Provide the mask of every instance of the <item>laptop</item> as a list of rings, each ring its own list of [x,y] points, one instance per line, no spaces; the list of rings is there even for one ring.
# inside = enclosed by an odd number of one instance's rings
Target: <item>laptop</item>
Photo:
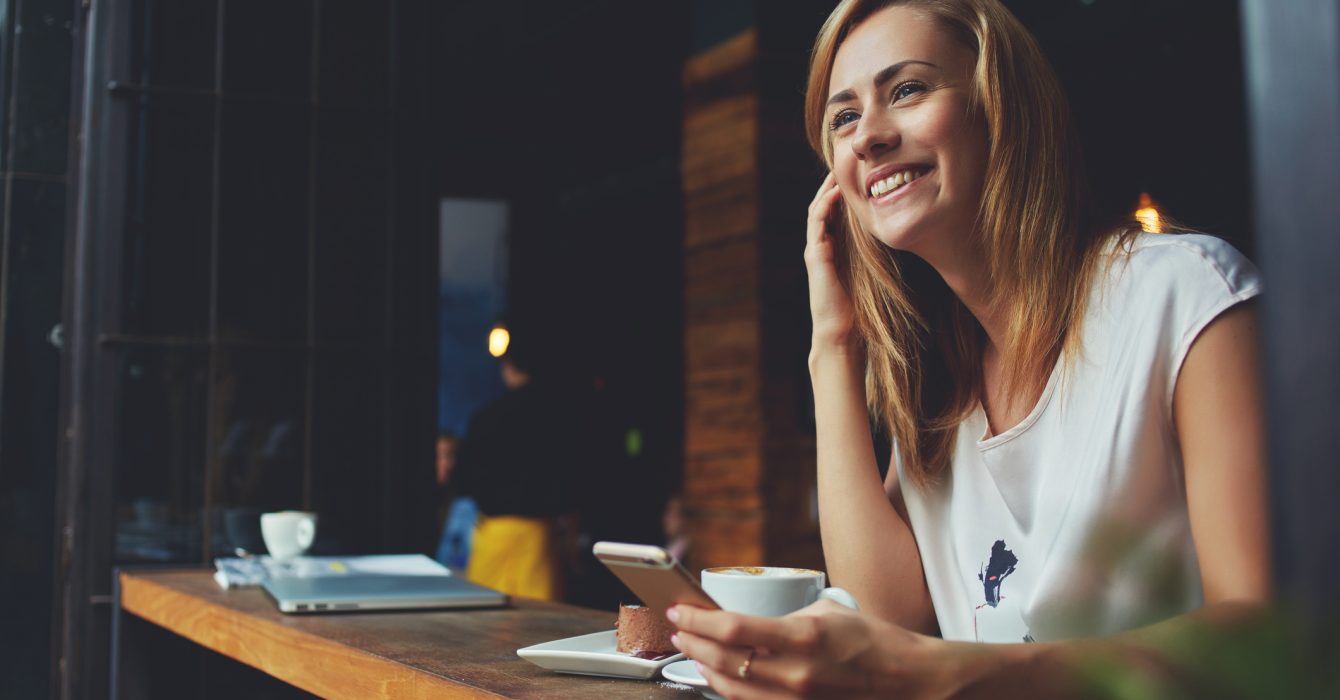
[[[261,584],[283,613],[312,613],[375,610],[480,608],[505,606],[509,600],[505,594],[473,583],[453,575],[426,557],[397,555],[354,557],[307,557],[288,571],[275,571]]]

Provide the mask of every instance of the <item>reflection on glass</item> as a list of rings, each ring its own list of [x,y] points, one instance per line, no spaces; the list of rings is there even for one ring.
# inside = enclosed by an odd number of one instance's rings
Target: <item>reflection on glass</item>
[[[210,470],[212,516],[211,552],[229,554],[237,548],[260,552],[258,513],[274,510],[299,509],[303,506],[302,489],[305,455],[304,451],[306,371],[301,353],[230,349],[217,352],[213,378]]]
[[[115,558],[119,561],[194,561],[200,559],[201,531],[200,507],[203,501],[206,353],[196,350],[158,350],[134,349],[123,354],[120,374],[122,402],[119,413],[121,424],[118,466],[118,504]]]

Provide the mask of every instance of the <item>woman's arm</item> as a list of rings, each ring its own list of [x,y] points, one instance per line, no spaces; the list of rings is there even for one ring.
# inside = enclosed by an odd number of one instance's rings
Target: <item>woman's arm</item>
[[[810,365],[815,397],[819,512],[826,567],[833,583],[849,590],[866,611],[915,631],[929,633],[935,629],[935,619],[917,546],[901,504],[896,468],[889,468],[888,489],[880,482],[864,397],[864,358],[830,350],[828,354],[812,351]]]
[[[864,389],[865,354],[855,338],[853,305],[838,279],[833,241],[827,224],[840,212],[840,192],[831,173],[821,186],[809,210],[805,258],[809,281],[810,303],[814,331],[809,364],[815,399],[818,491],[821,534],[827,569],[832,581],[850,591],[867,611],[916,631],[934,630],[934,618],[916,545],[905,517],[897,512],[891,501],[898,499],[896,470],[891,476],[892,493],[888,495],[880,481],[872,443]]]
[[[1195,341],[1184,362],[1174,392],[1173,413],[1182,453],[1191,525],[1207,604],[1231,600],[1268,601],[1273,593],[1268,514],[1268,495],[1263,402],[1255,305],[1249,302],[1228,310],[1209,325]]]
[[[1211,648],[1195,644],[1203,639],[1247,634],[1267,611],[1272,592],[1266,498],[1263,416],[1254,307],[1243,304],[1223,314],[1201,333],[1184,362],[1174,393],[1174,422],[1182,447],[1189,512],[1205,593],[1205,607],[1152,626],[1109,637],[1069,642],[1000,645],[947,642],[914,633],[884,621],[824,602],[785,618],[763,619],[677,606],[669,614],[681,630],[674,641],[690,656],[704,665],[704,674],[716,690],[731,698],[856,697],[1084,697],[1092,693],[1081,673],[1094,664],[1115,665],[1141,676],[1144,684],[1166,682],[1193,696],[1205,691],[1177,662],[1187,652],[1213,653]]]

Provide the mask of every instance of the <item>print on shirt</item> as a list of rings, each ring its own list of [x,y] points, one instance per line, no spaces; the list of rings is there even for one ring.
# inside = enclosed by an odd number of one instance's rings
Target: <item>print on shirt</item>
[[[1033,642],[1030,631],[1022,619],[1021,597],[1002,594],[1003,581],[1016,571],[1019,559],[1007,546],[1003,540],[996,540],[992,546],[989,559],[982,564],[976,577],[982,585],[984,602],[977,604],[974,613],[974,630],[977,641],[998,642]]]
[[[978,579],[983,582],[986,604],[996,608],[1000,601],[1000,590],[1004,579],[1015,571],[1018,559],[1006,546],[1004,540],[997,540],[993,545],[990,558],[978,575]]]

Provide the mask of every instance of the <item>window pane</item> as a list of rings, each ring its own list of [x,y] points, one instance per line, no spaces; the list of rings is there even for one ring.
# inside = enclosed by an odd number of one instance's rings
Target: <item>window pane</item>
[[[315,236],[315,336],[318,343],[330,343],[340,347],[379,347],[379,335],[369,331],[385,327],[387,286],[386,251],[388,237],[389,159],[388,117],[385,113],[324,110],[318,116],[316,149]]]
[[[133,8],[136,36],[132,42],[136,54],[132,57],[135,74],[130,79],[143,85],[204,89],[214,88],[217,23],[217,0],[138,0]]]
[[[313,8],[311,0],[227,0],[225,13],[223,85],[225,93],[232,95],[274,96],[307,99],[310,93]]]
[[[380,365],[380,355],[328,353],[318,356],[315,365],[312,410],[312,507],[320,516],[318,535],[321,544],[331,550],[342,552],[375,551],[383,543],[385,475],[385,456],[382,452],[386,401],[383,369]],[[425,473],[434,466],[426,460],[423,468]],[[422,454],[432,455],[427,445]]]
[[[367,109],[385,109],[388,105],[388,88],[390,84],[390,2],[328,2],[321,5],[319,75],[319,100],[322,105],[352,106]]]
[[[138,561],[199,561],[201,557],[201,511],[204,495],[207,353],[202,350],[179,350],[132,348],[121,352],[119,378],[122,389],[118,415],[121,421],[117,466],[117,506],[116,561]]]
[[[219,334],[226,338],[295,342],[302,342],[306,339],[308,162],[310,113],[309,107],[247,101],[229,101],[223,107],[220,185],[219,289]]]
[[[154,94],[139,96],[137,141],[131,150],[130,171],[133,192],[127,211],[126,246],[125,327],[130,332],[163,335],[204,336],[209,331],[210,253],[214,140],[214,99],[209,97]]]
[[[261,512],[304,508],[306,365],[302,351],[281,352],[234,348],[217,350],[213,377],[210,467],[212,505],[223,527],[211,538],[215,554],[231,552],[237,546],[253,551],[259,546],[257,517]]]

